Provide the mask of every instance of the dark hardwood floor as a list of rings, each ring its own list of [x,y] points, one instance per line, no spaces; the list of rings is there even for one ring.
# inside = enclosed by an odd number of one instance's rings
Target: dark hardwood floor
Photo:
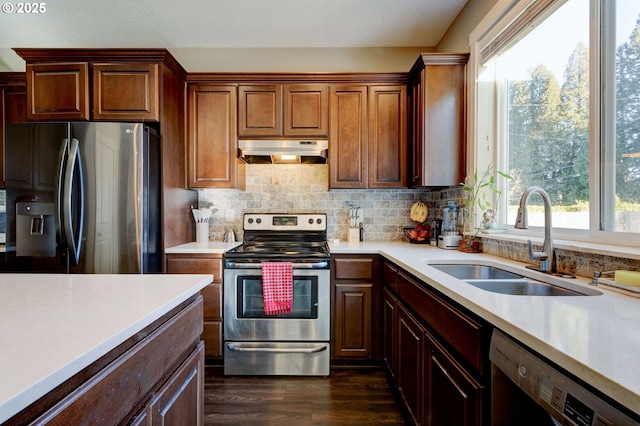
[[[368,425],[405,425],[404,421],[388,385],[385,374],[382,369],[334,369],[329,378],[317,377],[285,377],[279,376],[263,377],[238,376],[224,377],[219,367],[206,367],[205,372],[205,425],[267,425],[290,426],[323,425]]]

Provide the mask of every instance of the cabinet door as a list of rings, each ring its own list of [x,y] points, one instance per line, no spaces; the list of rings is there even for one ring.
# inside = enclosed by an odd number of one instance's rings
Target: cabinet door
[[[239,103],[238,108],[238,135],[241,137],[251,137],[282,136],[283,132],[282,108],[282,85],[239,85],[238,90]]]
[[[399,304],[398,309],[398,318],[397,357],[398,363],[397,372],[397,382],[398,390],[405,406],[407,407],[414,424],[418,425],[423,424],[422,420],[424,404],[424,371],[425,349],[425,332],[422,326],[404,309]]]
[[[384,293],[384,303],[383,314],[384,318],[383,327],[383,350],[385,363],[393,379],[396,380],[397,374],[397,358],[396,354],[397,350],[397,299],[391,294],[389,290],[385,288]]]
[[[236,128],[237,88],[233,85],[191,85],[188,92],[189,108],[188,147],[188,186],[194,188],[212,187],[217,188],[244,188],[243,165],[237,160],[237,143]]]
[[[371,86],[369,93],[368,172],[368,188],[403,188],[407,186],[406,105],[406,86],[397,86]]]
[[[324,85],[284,85],[284,136],[299,136],[328,137],[328,114],[329,110],[328,101],[328,86]]]
[[[27,101],[26,91],[23,86],[21,89],[15,90],[9,88],[5,88],[0,91],[0,143],[0,166],[1,170],[0,175],[0,188],[5,188],[6,184],[5,151],[6,153],[6,128],[8,124],[22,122],[26,121]]]
[[[146,424],[153,426],[158,425],[187,425],[202,426],[204,422],[204,348],[202,342],[198,347],[169,379],[158,392],[148,407]]]
[[[159,121],[159,85],[158,75],[160,66],[156,63],[121,63],[113,64],[96,63],[92,64],[93,72],[93,120],[112,121],[134,120],[139,121]]]
[[[367,188],[367,138],[367,86],[350,85],[348,86],[332,86],[330,90],[330,130],[329,149],[330,171],[330,188]]]
[[[422,185],[423,149],[423,121],[422,117],[423,109],[423,89],[424,69],[409,82],[408,87],[408,103],[409,135],[409,173],[410,185],[414,188]]]
[[[435,426],[441,425],[462,426],[475,426],[481,424],[483,388],[439,345],[431,341],[428,362],[428,371],[426,379],[426,393],[429,397],[426,404],[426,415],[428,419],[427,424]]]
[[[342,358],[357,358],[366,359],[371,357],[372,349],[371,341],[372,331],[372,309],[373,283],[362,283],[360,284],[335,284],[335,302],[334,325],[335,335],[334,356]]]
[[[26,68],[27,82],[27,119],[36,121],[41,120],[89,120],[90,116],[89,109],[89,85],[88,62],[79,63],[27,64]]]

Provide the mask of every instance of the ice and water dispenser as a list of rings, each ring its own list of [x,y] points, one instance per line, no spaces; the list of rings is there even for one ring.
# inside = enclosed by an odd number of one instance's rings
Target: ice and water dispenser
[[[44,202],[18,202],[16,205],[16,256],[35,256],[52,257],[56,256],[55,209],[54,203]]]

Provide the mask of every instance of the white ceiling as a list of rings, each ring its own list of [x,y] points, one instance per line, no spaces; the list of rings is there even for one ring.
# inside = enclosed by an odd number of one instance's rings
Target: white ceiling
[[[395,50],[409,52],[414,59],[414,52],[435,47],[468,0],[144,0],[115,0],[99,1],[77,0],[54,0],[45,2],[46,12],[38,14],[16,14],[17,1],[9,0],[3,4],[15,6],[12,13],[0,13],[0,70],[17,71],[24,69],[24,63],[10,49],[14,47],[33,48],[58,48],[161,47],[169,49],[189,72],[226,71],[220,62],[236,61],[243,55],[253,57],[257,49],[272,49],[265,51],[294,57],[299,54],[311,56],[309,51],[342,57],[347,52],[382,55]]]

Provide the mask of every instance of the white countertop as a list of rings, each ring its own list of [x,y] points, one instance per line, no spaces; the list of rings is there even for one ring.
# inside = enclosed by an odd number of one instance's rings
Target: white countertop
[[[213,280],[211,275],[84,275],[41,274],[0,274],[0,423],[5,421],[101,357],[199,291]]]
[[[220,254],[225,252],[242,244],[242,242],[236,242],[230,243],[224,242],[210,241],[206,243],[201,243],[193,242],[171,247],[165,249],[165,254]]]
[[[536,351],[540,353],[636,413],[640,415],[640,299],[609,291],[604,287],[594,287],[587,284],[588,280],[582,278],[567,280],[603,292],[602,296],[521,296],[498,294],[478,289],[427,265],[429,261],[460,261],[476,259],[502,265],[531,277],[545,277],[545,275],[524,268],[524,264],[484,254],[471,254],[402,242],[382,243],[369,242],[361,243],[341,243],[337,245],[330,244],[332,254],[379,253],[465,307]]]

